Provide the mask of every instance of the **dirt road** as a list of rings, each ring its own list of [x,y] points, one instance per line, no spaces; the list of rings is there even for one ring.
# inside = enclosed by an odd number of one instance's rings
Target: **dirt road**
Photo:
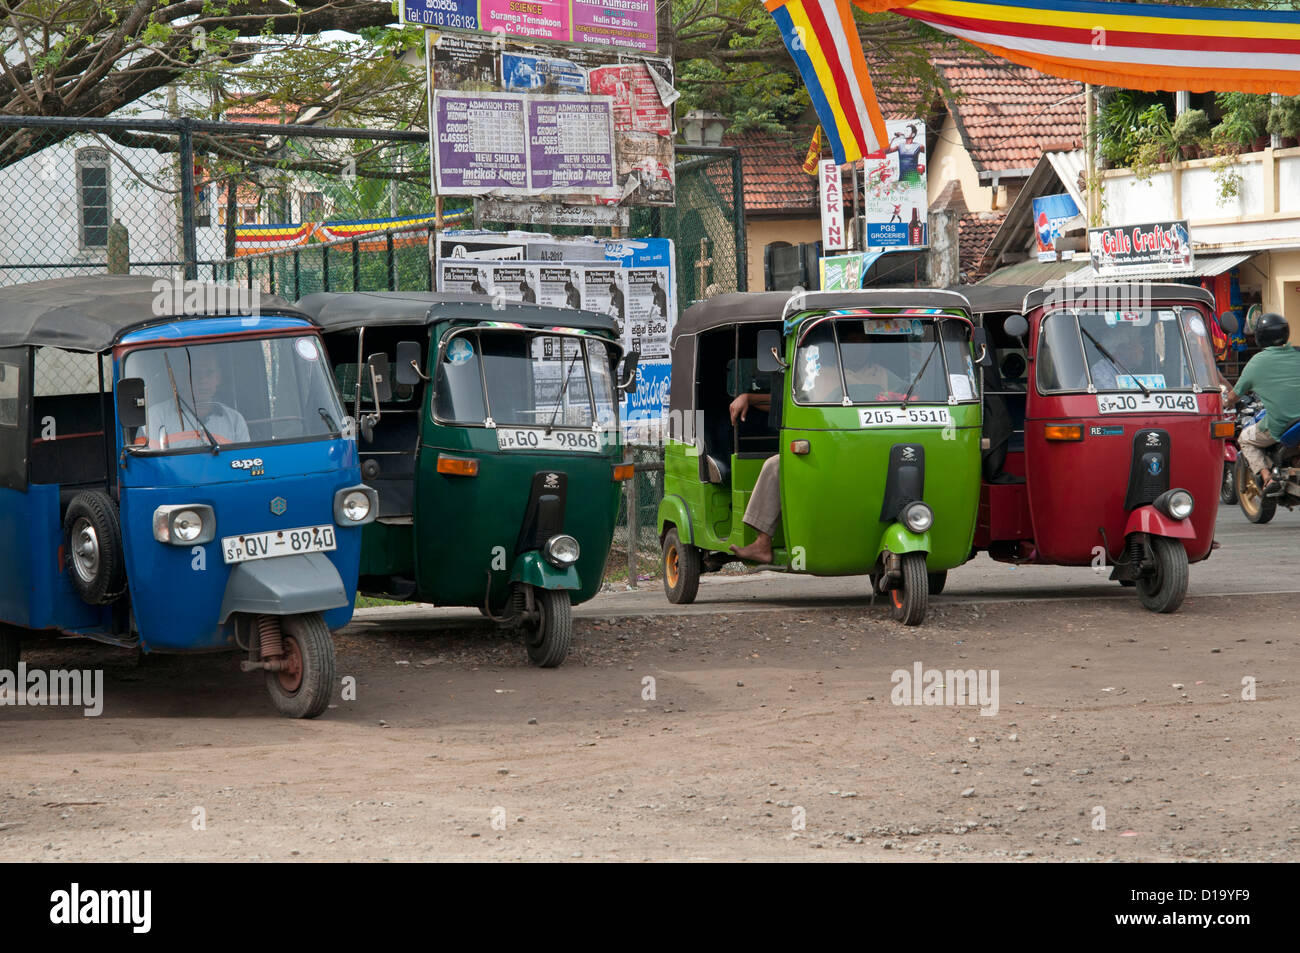
[[[146,658],[81,643],[44,643],[27,656],[31,664],[107,668],[106,706],[99,719],[64,709],[0,708],[0,860],[836,859],[927,860],[1300,859],[1300,608],[1294,595],[1255,597],[1247,607],[1227,597],[1192,597],[1176,616],[1153,616],[1129,600],[972,604],[938,598],[923,629],[897,627],[880,606],[576,621],[575,650],[563,668],[544,672],[527,666],[522,648],[478,624],[444,633],[353,628],[338,636],[339,674],[355,677],[358,694],[311,723],[278,719],[255,678],[238,673],[231,657]],[[894,705],[891,672],[926,668],[998,672],[997,714],[981,715],[977,705]],[[1241,698],[1246,676],[1256,678],[1254,702]]]

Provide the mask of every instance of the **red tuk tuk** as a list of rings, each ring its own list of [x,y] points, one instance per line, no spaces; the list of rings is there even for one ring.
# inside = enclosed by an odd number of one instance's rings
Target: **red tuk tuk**
[[[974,547],[1003,562],[1112,567],[1110,578],[1137,589],[1142,604],[1154,612],[1172,612],[1184,601],[1189,563],[1205,559],[1212,550],[1225,438],[1232,435],[1231,422],[1224,421],[1210,337],[1214,300],[1207,291],[1178,284],[1133,283],[1041,287],[984,285],[962,286],[995,351],[993,365],[985,369],[982,493]]]

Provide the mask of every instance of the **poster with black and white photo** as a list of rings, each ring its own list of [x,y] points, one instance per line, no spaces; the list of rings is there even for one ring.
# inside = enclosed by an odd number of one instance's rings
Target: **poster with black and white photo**
[[[626,270],[626,324],[623,335],[626,346],[641,353],[642,361],[668,360],[672,309],[668,292],[668,270],[664,268],[632,268]]]
[[[511,262],[492,264],[488,268],[491,283],[492,293],[505,301],[521,303],[537,303],[537,266],[533,264]]]
[[[447,293],[465,295],[487,295],[491,286],[491,276],[488,264],[455,259],[440,261],[438,271],[438,289]]]
[[[537,303],[547,306],[578,309],[582,304],[583,267],[544,263],[536,265],[537,283]]]

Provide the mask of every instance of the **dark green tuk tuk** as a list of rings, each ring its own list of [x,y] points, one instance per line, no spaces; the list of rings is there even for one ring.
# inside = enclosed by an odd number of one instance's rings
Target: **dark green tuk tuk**
[[[589,600],[599,589],[614,530],[622,480],[631,476],[631,464],[624,465],[618,414],[619,391],[630,389],[635,360],[618,376],[622,352],[614,319],[590,312],[523,304],[493,304],[490,299],[417,292],[317,293],[297,304],[321,324],[339,387],[359,423],[362,470],[379,495],[379,516],[364,535],[359,591],[447,606],[473,606],[498,622],[525,630],[529,659],[544,668],[561,664],[571,642],[571,605]]]

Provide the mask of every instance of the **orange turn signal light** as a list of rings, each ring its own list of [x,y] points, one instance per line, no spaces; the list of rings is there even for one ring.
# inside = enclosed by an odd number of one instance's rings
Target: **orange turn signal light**
[[[1233,422],[1228,420],[1221,421],[1211,421],[1211,432],[1212,438],[1230,438],[1234,435],[1235,427]]]
[[[1044,433],[1046,439],[1050,441],[1083,441],[1083,425],[1046,424]]]
[[[623,481],[632,479],[634,472],[634,464],[628,463],[615,465],[613,468],[613,481]]]
[[[479,460],[446,456],[440,454],[437,463],[437,472],[450,475],[468,476],[472,477],[477,475],[479,466]]]
[[[811,448],[809,439],[798,439],[792,441],[790,446],[792,454],[801,455],[806,455],[810,453]]]

